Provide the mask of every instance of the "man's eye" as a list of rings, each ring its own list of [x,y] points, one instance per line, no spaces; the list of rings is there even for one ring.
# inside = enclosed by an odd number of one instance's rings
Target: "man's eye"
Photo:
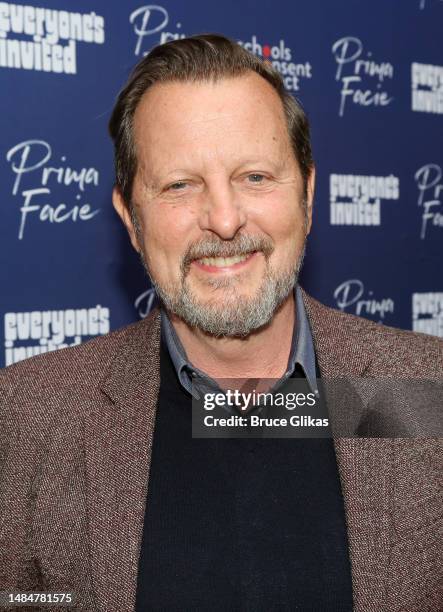
[[[185,186],[186,188],[187,183],[183,181],[178,181],[168,186],[168,190],[175,190],[177,191],[183,189]]]
[[[265,179],[265,176],[261,174],[255,173],[248,175],[248,181],[256,184],[263,183]]]

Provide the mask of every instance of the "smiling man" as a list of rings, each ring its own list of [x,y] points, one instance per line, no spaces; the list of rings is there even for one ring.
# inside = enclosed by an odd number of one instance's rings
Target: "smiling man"
[[[229,377],[256,376],[278,377],[286,370],[294,320],[294,287],[301,264],[306,237],[311,225],[314,173],[307,140],[304,178],[294,152],[283,106],[275,88],[255,71],[238,76],[225,65],[217,67],[219,79],[203,80],[205,67],[187,67],[193,74],[186,75],[185,66],[179,65],[162,81],[146,91],[136,109],[133,120],[134,146],[138,160],[130,200],[119,186],[114,191],[114,204],[129,232],[133,245],[140,253],[151,278],[191,362],[210,374]],[[288,95],[288,101],[300,122],[304,119],[297,104]],[[149,60],[155,62],[155,53]]]
[[[220,35],[200,35],[157,46],[137,66],[119,96],[111,118],[110,131],[115,146],[116,180],[112,201],[157,291],[160,304],[145,320],[76,347],[33,358],[0,373],[1,408],[0,447],[1,472],[0,591],[72,591],[78,611],[125,612],[152,610],[276,611],[289,610],[420,612],[438,610],[442,600],[440,544],[438,537],[440,446],[438,438],[413,436],[404,417],[418,410],[402,392],[398,380],[411,379],[425,385],[443,378],[442,340],[382,326],[324,307],[301,289],[297,281],[312,220],[314,177],[308,123],[303,109],[284,89],[280,76],[266,63]],[[321,378],[363,380],[363,396],[352,391],[345,402],[355,426],[352,437],[266,437],[262,428],[258,435],[206,438],[192,436],[193,400],[203,388],[214,398],[229,392],[220,380],[237,378],[248,391],[271,379],[273,391],[295,381],[305,386],[306,397],[323,397]],[[381,402],[374,381],[378,377],[393,382],[388,404]],[[244,405],[227,406],[224,421],[242,422]],[[393,438],[393,421],[405,438]],[[267,423],[259,405],[254,418]]]

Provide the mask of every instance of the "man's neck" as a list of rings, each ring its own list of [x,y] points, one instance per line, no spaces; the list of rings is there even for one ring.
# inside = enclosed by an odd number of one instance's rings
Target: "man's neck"
[[[189,326],[182,320],[170,314],[170,318],[178,337],[182,344],[189,360],[193,365],[213,378],[280,378],[286,370],[292,343],[292,334],[295,323],[295,315],[294,292],[291,292],[285,302],[281,305],[268,325],[243,339],[237,338],[216,338]]]

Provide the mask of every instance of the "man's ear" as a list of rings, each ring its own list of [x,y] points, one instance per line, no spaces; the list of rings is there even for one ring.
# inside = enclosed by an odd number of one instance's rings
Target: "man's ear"
[[[312,216],[314,196],[315,186],[315,175],[316,175],[314,166],[313,165],[307,180],[307,192],[306,199],[307,197],[306,209],[307,221],[306,234],[309,234],[311,229],[312,223]]]
[[[112,193],[112,201],[114,208],[119,216],[125,227],[129,235],[132,245],[137,252],[140,252],[140,246],[138,243],[137,235],[131,216],[130,212],[126,203],[119,188],[115,186]]]

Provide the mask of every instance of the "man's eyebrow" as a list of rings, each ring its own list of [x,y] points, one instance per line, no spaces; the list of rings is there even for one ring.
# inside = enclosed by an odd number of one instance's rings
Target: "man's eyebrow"
[[[281,155],[276,159],[265,157],[250,158],[239,162],[238,167],[259,165],[270,166],[274,172],[279,172],[285,167],[286,163],[286,156]]]

